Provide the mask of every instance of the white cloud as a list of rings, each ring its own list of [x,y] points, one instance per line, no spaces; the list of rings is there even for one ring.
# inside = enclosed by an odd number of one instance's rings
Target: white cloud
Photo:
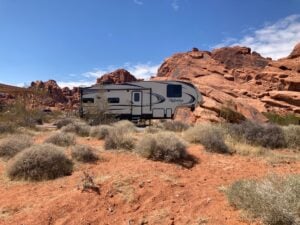
[[[143,1],[139,0],[134,0],[134,3],[138,5],[143,5]]]
[[[292,15],[282,19],[272,24],[265,25],[265,26],[252,32],[252,33],[245,36],[241,39],[237,41],[234,39],[226,39],[221,43],[213,47],[219,47],[231,45],[231,46],[236,45],[246,46],[259,53],[265,57],[272,57],[273,59],[277,59],[288,56],[292,50],[295,45],[300,41],[300,14],[298,15]]]
[[[67,82],[63,81],[57,81],[57,83],[61,88],[66,87],[72,88],[75,87],[85,87],[90,86],[94,84],[95,84],[95,80],[93,81],[65,81]]]
[[[155,76],[160,65],[152,65],[149,63],[146,64],[126,65],[125,68],[127,70],[136,77],[140,79],[149,80],[151,76]]]
[[[179,0],[172,0],[172,1],[171,5],[174,10],[177,11],[179,10]]]

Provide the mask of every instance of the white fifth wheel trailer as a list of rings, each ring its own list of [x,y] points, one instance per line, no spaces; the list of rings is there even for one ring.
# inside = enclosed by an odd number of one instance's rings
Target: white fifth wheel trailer
[[[90,87],[80,88],[80,115],[83,117],[89,113],[97,111],[99,109],[106,109],[106,113],[114,115],[121,119],[137,120],[142,119],[169,119],[174,117],[176,110],[180,107],[187,107],[193,110],[200,104],[203,102],[201,94],[193,84],[182,81],[139,81],[137,82],[130,82],[119,84],[113,84],[95,85]]]

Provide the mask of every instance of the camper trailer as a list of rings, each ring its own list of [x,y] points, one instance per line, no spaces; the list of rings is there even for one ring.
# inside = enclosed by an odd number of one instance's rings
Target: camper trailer
[[[119,84],[110,84],[96,85],[84,88],[80,88],[80,115],[84,117],[89,114],[97,113],[100,110],[105,110],[107,114],[111,114],[121,119],[137,120],[144,119],[170,119],[174,117],[176,110],[180,107],[187,107],[194,110],[197,105],[202,103],[202,97],[196,87],[190,83],[181,81],[140,81],[136,82],[130,82]]]

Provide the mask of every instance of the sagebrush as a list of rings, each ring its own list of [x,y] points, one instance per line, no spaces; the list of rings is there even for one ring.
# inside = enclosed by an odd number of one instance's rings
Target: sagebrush
[[[69,124],[65,126],[62,128],[62,132],[68,132],[77,134],[78,136],[87,137],[89,136],[91,127],[88,125],[82,122],[75,122],[70,124]]]
[[[242,180],[234,183],[225,191],[230,204],[239,209],[246,211],[250,216],[261,219],[265,224],[272,225],[300,225],[300,213],[299,209],[300,195],[300,176],[298,175],[283,177],[273,175],[261,180]]]
[[[47,138],[44,142],[47,143],[51,143],[60,146],[64,147],[72,145],[74,145],[76,142],[75,136],[72,134],[70,134],[62,132],[56,132]]]
[[[104,139],[109,133],[109,131],[113,129],[113,127],[109,125],[100,125],[98,126],[92,127],[90,131],[90,136],[93,137],[97,138],[98,139]]]
[[[188,154],[186,148],[186,144],[174,134],[169,132],[160,132],[158,133],[145,135],[139,140],[135,148],[135,151],[142,156],[149,159],[156,161],[162,161],[170,163],[175,163],[190,167],[194,164],[195,161],[192,156]]]
[[[54,145],[50,144],[42,144],[40,145],[34,145],[15,156],[9,163],[6,171],[8,176],[13,180],[26,180],[37,181],[53,179],[63,176],[70,175],[73,169],[73,164],[71,160],[67,158],[65,154],[63,153],[63,149]]]
[[[184,134],[185,139],[193,143],[198,143],[203,145],[207,151],[211,152],[222,153],[230,153],[230,149],[227,146],[224,141],[224,136],[222,130],[221,131],[222,128],[212,124],[200,124],[193,127],[189,128]]]
[[[0,157],[2,157],[6,159],[12,158],[14,156],[18,153],[26,148],[30,147],[33,143],[33,141],[31,137],[26,135],[12,135],[8,137],[1,140],[0,143]]]
[[[78,161],[83,162],[94,162],[98,160],[99,158],[95,152],[95,149],[92,148],[88,146],[84,145],[80,145],[72,147],[71,152],[71,154],[72,158]]]
[[[287,146],[292,149],[300,150],[300,126],[298,125],[288,125],[290,126],[283,127],[283,130]]]

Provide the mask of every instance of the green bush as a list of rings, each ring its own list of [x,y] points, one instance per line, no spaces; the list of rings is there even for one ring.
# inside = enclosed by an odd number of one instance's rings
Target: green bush
[[[87,137],[89,136],[91,127],[88,125],[84,123],[80,122],[76,122],[67,125],[62,128],[62,132],[68,132],[77,134],[78,136]]]
[[[162,122],[162,127],[164,130],[177,132],[181,132],[187,130],[190,126],[187,124],[180,121],[169,120]]]
[[[185,143],[176,136],[175,134],[167,132],[160,132],[158,133],[145,135],[139,140],[136,146],[135,151],[142,156],[149,159],[156,161],[162,161],[170,163],[176,163],[188,167],[192,167],[195,162],[194,158],[187,153]]]
[[[238,123],[242,121],[245,121],[246,119],[242,114],[235,111],[228,107],[221,107],[219,114],[220,117],[224,118],[227,122],[234,123]]]
[[[296,125],[300,125],[300,117],[298,115],[290,113],[289,114],[281,115],[278,114],[273,112],[266,112],[268,113],[264,113],[264,114],[268,119],[271,123],[273,123],[281,125],[288,125],[292,124]]]
[[[71,154],[72,158],[78,161],[83,162],[93,162],[98,160],[98,156],[95,154],[95,150],[92,148],[88,146],[84,145],[78,145],[80,146],[76,146],[72,147],[71,152]]]
[[[30,147],[33,143],[33,141],[29,136],[25,135],[12,135],[0,141],[0,157],[6,158],[7,159],[11,158],[24,149]]]
[[[23,151],[14,157],[9,163],[7,167],[7,175],[13,180],[26,180],[37,181],[53,179],[71,174],[73,169],[73,164],[71,160],[66,157],[61,148],[51,144],[44,144],[40,145],[35,145]]]
[[[206,151],[220,153],[230,153],[230,151],[226,144],[225,144],[223,135],[222,128],[211,124],[201,124],[197,125],[197,126],[189,128],[184,134],[185,139],[189,141],[189,142],[202,144],[205,148]]]
[[[232,135],[237,137],[241,137],[246,140],[249,144],[259,145],[268,148],[281,148],[286,146],[286,144],[284,134],[282,128],[277,125],[273,124],[260,124],[256,122],[249,121],[245,121],[240,124],[237,124],[229,125],[229,131]]]
[[[98,139],[103,139],[108,135],[110,130],[114,128],[113,127],[108,125],[100,125],[98,126],[92,127],[90,131],[90,136],[93,137],[97,138]]]
[[[300,150],[300,126],[298,125],[288,125],[290,126],[283,127],[283,130],[285,138],[286,143],[289,148]]]
[[[76,141],[75,142],[75,137],[74,135],[61,132],[58,132],[53,134],[44,141],[44,143],[50,143],[63,147],[67,146],[74,145]]]
[[[295,175],[293,176],[283,177],[273,176],[259,181],[253,180],[242,180],[234,183],[225,191],[230,204],[235,207],[243,210],[253,217],[262,219],[265,224],[272,225],[295,225],[299,224],[300,220],[299,202],[300,202],[300,175]]]

